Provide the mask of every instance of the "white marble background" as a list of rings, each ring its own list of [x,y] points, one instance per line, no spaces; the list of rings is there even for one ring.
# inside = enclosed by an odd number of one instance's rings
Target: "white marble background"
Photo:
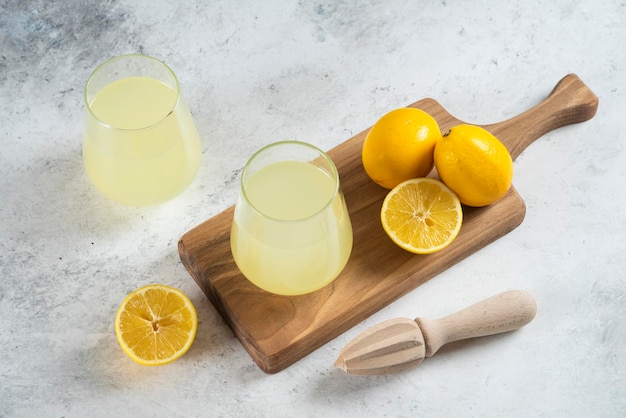
[[[46,1],[0,0],[0,417],[223,416],[342,417],[626,417],[626,307],[624,275],[626,268],[626,157],[624,131],[626,127],[626,3],[622,0],[531,0],[518,3],[498,0],[348,1],[198,1],[124,0]],[[373,124],[384,112],[432,96],[458,118],[475,123],[497,122],[520,113],[545,97],[560,78],[571,72],[578,74],[600,97],[600,107],[594,120],[548,133],[517,159],[514,184],[528,206],[526,219],[518,229],[420,287],[276,376],[261,372],[182,266],[177,255],[177,240],[187,230],[235,203],[238,174],[249,155],[261,146],[281,139],[300,139],[328,150]],[[161,58],[177,72],[203,141],[203,165],[193,185],[175,200],[152,209],[125,208],[101,197],[87,181],[81,162],[82,87],[92,69],[110,56],[137,52]],[[383,320],[400,316],[437,318],[511,287],[529,290],[537,299],[538,315],[530,325],[515,333],[453,345],[410,372],[392,376],[365,378],[345,375],[331,366],[339,351],[354,335]],[[135,365],[119,348],[113,329],[114,314],[123,297],[136,287],[159,281],[186,291],[198,309],[200,322],[196,342],[184,358],[160,369]]]

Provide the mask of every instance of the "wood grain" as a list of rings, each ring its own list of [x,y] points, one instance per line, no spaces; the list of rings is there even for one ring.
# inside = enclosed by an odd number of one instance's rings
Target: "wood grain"
[[[257,365],[266,373],[277,373],[360,322],[372,314],[458,262],[509,232],[521,223],[525,214],[524,202],[513,187],[499,202],[483,208],[464,208],[464,223],[458,236],[450,246],[437,253],[426,255],[413,255],[399,248],[387,238],[379,221],[379,211],[387,191],[371,181],[363,170],[360,156],[362,144],[368,129],[327,152],[336,163],[353,226],[354,245],[351,257],[344,271],[332,284],[311,294],[300,296],[279,296],[268,293],[251,284],[238,270],[231,255],[229,237],[234,207],[229,208],[186,233],[179,239],[179,255],[185,267],[239,339]],[[503,122],[484,126],[506,145],[514,159],[532,142],[547,132],[562,126],[590,119],[596,112],[598,99],[577,76],[570,74],[562,79],[546,99],[527,112]],[[427,98],[410,105],[430,113],[438,122],[443,132],[462,121],[451,115],[435,100]]]
[[[442,346],[451,342],[501,333],[515,330],[529,323],[535,316],[537,307],[534,298],[528,292],[521,290],[510,290],[486,299],[448,316],[438,319],[417,318],[413,320],[406,318],[397,318],[385,321],[364,331],[347,344],[341,351],[335,365],[349,374],[366,375],[379,375],[395,373],[418,366],[424,358],[433,356]]]

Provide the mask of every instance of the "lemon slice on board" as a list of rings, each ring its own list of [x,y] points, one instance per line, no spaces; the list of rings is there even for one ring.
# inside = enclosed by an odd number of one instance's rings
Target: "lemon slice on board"
[[[138,289],[132,292],[124,299],[117,312],[115,323],[116,336],[124,352],[139,364],[153,366],[167,364],[179,358],[188,351],[194,340],[197,329],[197,313],[194,306],[186,295],[179,290],[162,284],[153,284]]]
[[[406,250],[418,254],[428,254],[441,250],[449,245],[457,236],[461,227],[463,215],[461,204],[456,194],[440,181],[432,178],[418,178],[408,180],[398,185],[390,191],[384,200],[381,211],[381,222],[386,233],[397,245]]]

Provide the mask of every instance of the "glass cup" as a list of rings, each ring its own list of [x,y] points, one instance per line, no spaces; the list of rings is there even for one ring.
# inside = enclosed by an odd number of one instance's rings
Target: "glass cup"
[[[283,295],[301,295],[320,289],[334,280],[344,268],[351,253],[353,240],[352,227],[335,165],[329,156],[314,146],[302,142],[286,141],[267,145],[253,155],[242,170],[239,196],[235,208],[230,239],[231,249],[235,262],[245,277],[255,285],[271,293]]]
[[[154,58],[142,55],[124,55],[109,60],[99,66],[88,79],[84,92],[86,110],[83,144],[83,161],[87,175],[96,188],[109,198],[127,205],[140,207],[161,203],[171,199],[187,188],[194,178],[199,168],[201,155],[201,143],[190,112],[181,95],[178,79],[172,70],[162,62]]]

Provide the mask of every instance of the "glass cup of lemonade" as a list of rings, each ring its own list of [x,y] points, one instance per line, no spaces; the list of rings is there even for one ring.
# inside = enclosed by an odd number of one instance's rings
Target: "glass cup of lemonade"
[[[241,175],[239,196],[235,208],[230,240],[232,254],[239,269],[248,280],[263,290],[279,295],[301,295],[320,289],[333,281],[344,268],[352,251],[353,237],[351,224],[335,164],[327,154],[312,145],[294,141],[285,141],[269,145],[256,152],[245,165]]]
[[[201,143],[191,114],[181,95],[178,79],[172,70],[162,62],[154,58],[142,55],[126,55],[113,58],[100,65],[89,77],[84,90],[86,109],[83,144],[83,159],[86,172],[91,181],[104,195],[123,204],[140,207],[161,203],[171,199],[187,188],[194,178],[199,168],[201,155]]]

